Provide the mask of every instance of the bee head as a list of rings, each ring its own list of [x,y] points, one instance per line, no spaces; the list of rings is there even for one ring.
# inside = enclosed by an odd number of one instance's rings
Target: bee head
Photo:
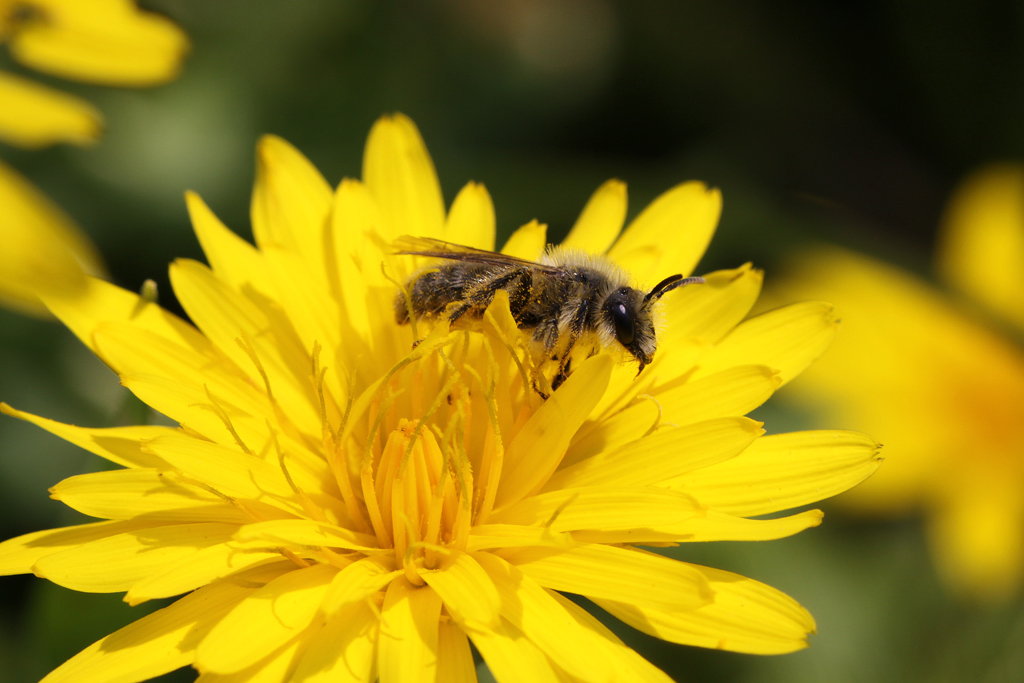
[[[653,316],[653,309],[656,302],[666,293],[680,286],[705,282],[702,277],[692,277],[684,278],[679,274],[668,277],[659,283],[649,292],[645,294],[629,287],[622,287],[613,291],[605,300],[602,306],[602,323],[607,332],[614,335],[615,339],[632,355],[638,360],[640,365],[638,375],[652,360],[657,347]]]
[[[644,293],[628,287],[622,287],[613,291],[605,300],[602,306],[601,317],[602,326],[607,333],[612,336],[632,355],[640,362],[640,371],[652,360],[656,347],[655,331],[650,309],[646,304]]]

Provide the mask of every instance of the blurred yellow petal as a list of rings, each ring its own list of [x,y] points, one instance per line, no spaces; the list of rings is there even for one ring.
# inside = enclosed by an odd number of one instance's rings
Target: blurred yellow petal
[[[85,288],[87,275],[102,275],[104,270],[99,256],[89,239],[68,216],[16,171],[0,161],[0,232],[3,236],[3,247],[0,251],[0,304],[22,312],[46,316],[46,309],[39,299],[44,296],[73,296]]]
[[[604,254],[620,234],[626,216],[627,206],[627,188],[624,182],[614,179],[605,182],[591,197],[561,246],[581,250],[591,254]]]
[[[939,273],[948,281],[992,311],[1024,330],[1024,286],[1019,275],[1024,269],[1024,167],[1013,165],[1000,165],[985,168],[974,173],[958,187],[946,210],[938,249],[937,262]]]
[[[38,148],[61,142],[86,145],[96,142],[102,133],[103,122],[102,115],[92,106],[83,100],[0,70],[0,101],[3,105],[0,109],[0,140],[23,148]]]
[[[927,525],[928,536],[936,555],[936,564],[941,576],[960,594],[993,602],[1010,600],[1014,597],[1024,572],[1024,502],[1019,481],[999,480],[996,472],[974,474],[959,473],[955,485],[947,484],[948,493],[943,499],[933,500]]]
[[[416,126],[409,118],[400,113],[378,120],[370,132],[364,156],[363,179],[381,211],[386,227],[385,237],[387,241],[402,234],[410,234],[414,236],[441,238],[445,215],[440,186],[433,163]]]
[[[810,614],[793,599],[766,585],[739,575],[706,567],[687,565],[700,573],[708,582],[713,598],[708,604],[686,611],[668,612],[632,604],[617,603],[601,599],[594,600],[615,616],[637,629],[667,641],[752,654],[777,654],[790,652],[807,647],[807,636],[815,632],[815,623]]]
[[[663,277],[678,273],[688,277],[702,257],[717,226],[722,204],[721,193],[716,189],[709,189],[701,182],[688,182],[677,186],[659,196],[632,221],[609,252],[609,256],[626,270],[651,281],[646,284],[652,285]]]
[[[431,587],[415,587],[403,578],[398,578],[388,587],[381,613],[381,637],[378,647],[378,669],[381,683],[433,683],[436,679],[438,647],[438,624],[442,601]]]
[[[449,212],[443,231],[443,239],[448,242],[486,250],[493,250],[495,245],[495,225],[496,221],[493,203],[489,194],[482,184],[470,182],[457,195]]]
[[[34,11],[28,19],[18,24],[9,40],[12,56],[20,62],[35,69],[67,78],[100,84],[131,87],[155,85],[174,79],[178,74],[189,43],[186,36],[174,23],[159,15],[139,10],[131,0],[91,0],[87,2],[70,2],[66,0],[35,0],[31,4]]]
[[[229,674],[242,670],[287,642],[289,638],[308,626],[315,616],[332,578],[338,571],[332,565],[319,564],[293,570],[251,593],[217,624],[203,641],[197,652],[195,666],[202,672]]]

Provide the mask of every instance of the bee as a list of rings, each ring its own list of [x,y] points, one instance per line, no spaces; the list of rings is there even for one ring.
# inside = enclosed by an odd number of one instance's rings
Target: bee
[[[510,313],[520,329],[528,332],[540,357],[557,361],[558,368],[549,385],[556,390],[570,374],[573,350],[594,354],[603,349],[621,347],[639,362],[638,374],[652,362],[657,347],[653,309],[663,295],[681,286],[705,282],[701,277],[668,276],[646,292],[630,286],[630,277],[604,256],[550,246],[536,262],[428,238],[402,237],[394,243],[398,254],[435,258],[443,261],[414,274],[394,299],[395,321],[401,325],[410,322],[410,317],[436,319],[445,315],[450,322],[480,320],[498,290],[508,292]]]

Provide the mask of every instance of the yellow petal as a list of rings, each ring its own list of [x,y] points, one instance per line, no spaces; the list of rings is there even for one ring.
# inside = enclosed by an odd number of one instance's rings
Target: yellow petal
[[[381,267],[383,259],[378,245],[373,242],[380,234],[382,220],[373,199],[364,185],[357,180],[345,179],[339,185],[335,193],[328,228],[329,245],[327,270],[332,293],[341,304],[352,330],[364,341],[368,340],[370,327],[368,289],[372,286],[387,286],[393,289],[394,285],[385,280]],[[392,277],[400,279],[402,274],[393,273]]]
[[[359,603],[365,602],[368,597],[385,587],[400,574],[392,559],[384,555],[363,558],[344,567],[335,577],[324,598],[322,610],[328,616]]]
[[[333,196],[331,188],[313,164],[294,147],[279,137],[268,135],[260,139],[257,149],[257,175],[252,197],[251,210],[253,232],[257,245],[262,249],[272,246],[299,256],[305,264],[306,275],[322,285],[326,284],[326,257],[324,247],[324,232]]]
[[[196,646],[216,623],[253,589],[227,582],[221,582],[184,597],[171,605],[146,616],[91,645],[60,666],[43,679],[46,683],[128,683],[156,677],[192,663]]]
[[[731,458],[751,444],[763,431],[761,423],[741,417],[715,419],[683,427],[664,427],[654,434],[634,442],[614,451],[605,452],[556,472],[544,487],[544,491],[592,486],[640,486],[658,484],[695,469],[705,468],[710,465]]]
[[[366,602],[350,605],[327,620],[322,629],[311,639],[291,679],[308,683],[366,683],[374,680],[379,621],[378,616]]]
[[[755,654],[778,654],[790,652],[807,647],[807,635],[815,632],[815,624],[810,614],[793,599],[773,588],[739,575],[696,565],[686,565],[697,571],[707,580],[713,595],[713,601],[692,610],[667,611],[647,608],[640,605],[596,599],[597,604],[633,627],[667,641],[703,647]]]
[[[15,59],[32,68],[67,78],[108,85],[127,86],[142,86],[155,85],[176,78],[188,46],[187,38],[177,26],[162,16],[138,10],[131,0],[94,0],[88,3],[40,0],[41,19],[28,21],[17,28],[10,40],[10,50]]]
[[[477,683],[477,677],[472,652],[470,648],[469,641],[464,631],[452,622],[448,621],[439,624],[438,641],[438,655],[437,680],[447,683]]]
[[[672,683],[672,679],[647,661],[634,650],[626,645],[596,618],[578,605],[555,591],[548,591],[549,595],[557,602],[581,625],[593,631],[605,639],[606,644],[604,649],[606,656],[610,657],[615,675],[614,680],[643,682],[648,683]]]
[[[240,509],[221,498],[172,472],[153,469],[129,469],[84,474],[65,479],[50,489],[51,497],[84,514],[107,519],[122,519],[141,518],[154,522],[220,522],[242,524],[250,520]]]
[[[554,532],[546,527],[526,526],[510,524],[476,524],[471,528],[467,551],[475,551],[489,549],[521,547],[544,547],[560,549],[572,546],[572,540],[569,534]]]
[[[827,498],[855,486],[873,473],[881,463],[879,453],[880,445],[868,436],[857,432],[823,430],[791,433],[761,437],[734,459],[703,469],[694,471],[674,481],[673,486],[717,510],[740,516],[760,515],[792,508]]]
[[[591,418],[577,431],[559,467],[563,469],[569,466],[605,451],[613,451],[648,434],[662,421],[662,412],[659,401],[648,395],[645,400],[637,400],[634,404],[607,417]]]
[[[215,523],[197,523],[145,528],[127,532],[82,544],[41,558],[32,566],[36,575],[68,588],[88,592],[117,592],[124,591],[169,563],[192,554],[198,550],[231,540],[239,525]]]
[[[622,530],[660,526],[682,525],[696,515],[702,515],[704,510],[694,499],[682,493],[661,488],[631,488],[624,486],[602,488],[596,487],[558,490],[529,497],[493,515],[491,519],[494,523],[517,524],[528,526],[546,527],[559,532],[589,529]]]
[[[701,258],[716,228],[721,211],[721,193],[716,189],[708,189],[702,182],[688,182],[679,185],[660,195],[633,220],[609,252],[610,257],[629,272],[656,281],[662,277],[678,273],[687,276],[692,272]]]
[[[461,622],[475,628],[479,627],[494,628],[499,622],[499,612],[501,605],[501,597],[487,571],[479,565],[478,558],[483,562],[483,556],[454,551],[446,558],[439,569],[420,572],[421,577],[439,596],[446,605],[451,604],[459,611]]]
[[[527,637],[506,621],[502,621],[500,625],[493,629],[464,629],[482,656],[496,681],[527,681],[539,683],[559,683],[564,680],[556,671],[552,663],[537,646],[532,643]],[[458,624],[459,618],[457,613],[452,615]]]
[[[224,495],[236,498],[259,500],[267,499],[284,507],[295,507],[291,501],[295,496],[279,467],[256,456],[247,454],[179,433],[158,438],[148,443],[146,447],[169,463],[184,476],[206,485]]]
[[[716,343],[744,319],[757,299],[761,289],[764,273],[748,264],[736,269],[717,271],[704,275],[706,283],[687,286],[672,291],[662,299],[662,314],[667,327],[658,334],[659,347],[666,349],[675,349],[682,341],[696,337],[710,343]],[[672,378],[672,374],[662,368],[661,372]]]
[[[506,558],[527,576],[546,588],[583,595],[593,599],[604,598],[667,611],[693,609],[710,602],[711,596],[707,583],[702,574],[692,566],[650,553],[603,545],[587,545],[559,552],[546,549],[522,549],[508,552]]]
[[[958,474],[953,494],[933,504],[927,523],[928,536],[936,555],[936,563],[941,576],[961,594],[990,603],[1004,602],[1015,595],[1024,581],[1024,503],[1021,499],[1021,483],[1010,478],[999,480],[996,472],[971,475]]]
[[[88,451],[117,464],[127,467],[166,469],[168,465],[157,456],[142,450],[144,443],[157,437],[177,433],[175,429],[166,427],[141,425],[137,426],[106,428],[84,428],[58,422],[17,410],[4,403],[0,403],[0,412],[29,422],[46,430]]]
[[[193,228],[211,268],[215,271],[219,279],[240,291],[252,289],[263,295],[271,294],[272,288],[266,274],[262,259],[257,249],[226,227],[196,193],[190,191],[185,193],[186,202]]]
[[[515,502],[540,487],[558,465],[573,435],[604,393],[614,362],[609,354],[601,354],[584,362],[531,417],[515,436],[506,451],[501,483],[495,502],[496,509]]]
[[[764,365],[739,365],[657,394],[656,400],[662,411],[662,421],[668,424],[683,425],[719,417],[744,415],[764,403],[779,386],[781,379],[776,371]]]
[[[582,626],[538,584],[528,578],[516,567],[492,554],[479,552],[476,557],[491,578],[501,597],[502,616],[548,656],[556,664],[568,674],[581,680],[597,682],[611,680],[611,660],[605,656],[606,642],[590,629]]]
[[[840,324],[831,304],[820,302],[808,302],[788,306],[765,313],[744,322],[701,358],[699,367],[693,378],[703,377],[736,365],[757,364],[769,366],[779,372],[782,384],[790,381],[824,353],[832,343]]]
[[[457,195],[449,212],[442,235],[444,241],[490,251],[494,251],[495,241],[496,219],[492,200],[484,185],[470,181]]]
[[[135,520],[131,521],[101,522],[35,532],[12,538],[0,543],[0,575],[10,575],[31,572],[34,564],[48,555],[75,548],[81,545],[140,529],[151,527],[152,522]]]
[[[0,102],[5,103],[0,109],[0,140],[25,148],[39,148],[60,142],[87,145],[97,142],[102,132],[102,116],[94,107],[80,99],[0,70]]]
[[[311,378],[311,362],[297,338],[273,323],[253,302],[225,285],[206,267],[194,261],[178,259],[171,267],[170,276],[177,298],[191,319],[226,357],[230,358],[246,374],[250,383],[264,387],[273,397],[278,406],[287,406],[287,418],[306,434],[318,435],[321,427],[318,404],[314,405],[315,390]]]
[[[231,543],[221,543],[198,551],[177,560],[168,562],[162,569],[133,585],[127,592],[124,599],[129,605],[137,605],[149,600],[170,597],[183,594],[209,584],[217,579],[236,574],[241,571],[259,565],[266,565],[282,560],[282,554],[276,550],[248,550]]]
[[[376,546],[376,540],[374,536],[357,532],[344,528],[321,522],[301,519],[281,519],[250,524],[240,528],[235,538],[241,542],[257,545],[261,543],[280,544],[289,544],[303,546],[343,548],[361,551],[372,551]]]
[[[572,532],[573,540],[583,543],[624,544],[674,544],[682,542],[737,541],[754,541],[773,540],[789,536],[820,524],[824,514],[817,510],[810,510],[796,515],[770,520],[752,520],[730,515],[713,510],[706,510],[703,514],[694,516],[680,523],[653,523],[648,526],[617,530],[606,528],[596,528]]]
[[[435,169],[418,130],[409,118],[401,114],[380,118],[372,128],[365,149],[363,167],[363,180],[375,199],[387,226],[385,235],[394,238],[401,234],[410,234],[415,236],[441,238],[445,216],[444,205]]]
[[[626,183],[613,179],[602,184],[589,200],[570,232],[562,243],[563,247],[578,249],[588,253],[597,254],[604,254],[619,235],[625,219],[627,208],[627,192]]]
[[[338,355],[339,350],[353,359],[365,352],[357,342],[358,336],[348,328],[343,328],[343,322],[336,302],[332,299],[326,286],[310,275],[308,265],[296,255],[277,248],[263,248],[263,253],[268,271],[276,292],[279,305],[285,310],[298,335],[306,355],[311,358],[315,348],[320,348],[320,367],[327,370],[324,377],[325,385],[340,402],[347,396],[346,386],[342,380],[347,369]]]
[[[391,583],[385,596],[381,616],[381,637],[378,643],[378,669],[381,683],[433,683],[436,679],[438,648],[438,627],[441,605],[441,599],[431,587],[415,587],[402,576]]]
[[[543,253],[547,244],[546,239],[546,232],[547,226],[534,220],[516,230],[508,239],[502,248],[501,253],[507,255],[535,262]]]
[[[945,212],[939,244],[938,269],[945,279],[995,312],[1014,323],[1019,329],[1024,329],[1024,290],[1018,274],[1024,270],[1024,168],[1016,165],[993,165],[977,171],[958,188]]]
[[[85,287],[74,295],[60,295],[49,293],[40,296],[49,309],[85,344],[95,353],[99,353],[94,338],[98,326],[105,322],[123,321],[138,329],[147,331],[200,353],[209,353],[212,345],[195,328],[157,305],[143,299],[136,294],[94,278],[87,278]]]
[[[272,650],[264,653],[248,667],[228,674],[223,674],[208,672],[203,673],[196,679],[196,683],[288,683],[289,678],[303,655],[308,638],[315,636],[321,630],[318,624],[314,624],[306,630],[295,635],[283,644]]]
[[[326,564],[317,564],[304,568],[298,568],[279,577],[250,594],[219,622],[202,642],[196,654],[195,666],[202,672],[228,674],[239,671],[262,658],[310,624],[314,618],[337,568]]]
[[[0,304],[19,311],[44,316],[49,315],[40,300],[44,295],[74,297],[87,287],[87,275],[101,275],[104,271],[101,259],[91,241],[65,213],[16,171],[0,161],[0,232],[3,236],[3,247],[0,251]]]

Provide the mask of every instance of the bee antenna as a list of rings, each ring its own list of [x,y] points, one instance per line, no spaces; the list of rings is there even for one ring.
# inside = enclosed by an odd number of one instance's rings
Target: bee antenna
[[[657,284],[644,298],[644,303],[651,301],[656,301],[670,291],[679,287],[694,284],[703,284],[707,281],[702,277],[696,276],[683,278],[679,273],[668,277]]]

